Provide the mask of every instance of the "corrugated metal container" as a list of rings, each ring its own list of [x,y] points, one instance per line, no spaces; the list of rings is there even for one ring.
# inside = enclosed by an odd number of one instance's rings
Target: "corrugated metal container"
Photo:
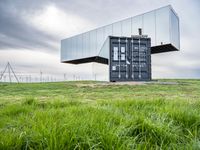
[[[118,81],[146,81],[151,80],[151,39],[146,36],[142,36],[124,37],[118,37],[110,36],[109,40],[110,42],[110,49],[109,70],[109,80],[113,82]]]

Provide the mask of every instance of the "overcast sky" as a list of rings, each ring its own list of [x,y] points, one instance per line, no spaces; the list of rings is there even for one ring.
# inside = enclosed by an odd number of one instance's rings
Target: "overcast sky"
[[[2,72],[8,60],[12,65],[17,73],[33,74],[37,74],[41,71],[45,74],[53,74],[57,75],[66,73],[68,77],[77,74],[81,75],[84,77],[91,77],[92,73],[92,64],[86,64],[78,66],[60,63],[60,40],[104,25],[146,12],[170,4],[176,11],[180,19],[181,51],[152,55],[152,69],[154,78],[200,78],[200,37],[200,21],[199,17],[200,13],[200,0],[194,0],[128,0],[69,0],[0,0],[0,72]]]

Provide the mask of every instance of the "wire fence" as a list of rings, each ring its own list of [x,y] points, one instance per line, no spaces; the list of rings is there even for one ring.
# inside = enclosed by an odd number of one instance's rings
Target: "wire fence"
[[[56,75],[52,74],[53,75],[49,74],[46,75],[42,74],[43,75],[39,74],[38,75],[32,74],[16,74],[17,80],[18,78],[19,83],[32,83],[49,82],[55,82],[70,81],[74,81],[91,80],[96,80],[96,75],[94,75],[91,77],[83,76],[79,75],[75,75],[59,74]],[[9,82],[13,83],[17,82],[17,81],[14,75],[13,74],[5,73],[4,73],[0,81],[1,82]],[[3,74],[1,73],[0,73],[1,76]]]
[[[106,72],[99,69],[98,69],[99,72],[96,71],[92,71],[94,72],[88,74],[84,74],[81,72],[74,71],[73,73],[71,72],[62,72],[64,73],[59,72],[55,73],[56,72],[50,73],[51,72],[46,72],[43,70],[37,71],[39,72],[23,72],[22,70],[18,69],[13,69],[9,62],[8,62],[4,69],[0,70],[0,83],[5,82],[13,83],[17,82],[22,83],[30,83],[49,82],[53,82],[72,81],[81,81],[86,80],[101,81],[107,81],[107,78],[104,79],[104,76],[102,80],[102,74],[103,73],[105,77],[105,73],[107,76],[108,74],[103,72]]]

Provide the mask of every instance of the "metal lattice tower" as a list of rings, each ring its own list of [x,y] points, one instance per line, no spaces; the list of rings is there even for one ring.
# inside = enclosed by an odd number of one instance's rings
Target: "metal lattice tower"
[[[19,81],[12,67],[9,62],[8,62],[4,70],[0,76],[0,81],[1,81],[7,69],[8,71],[10,84],[12,82],[11,78],[11,74],[13,74],[18,84],[19,82]]]

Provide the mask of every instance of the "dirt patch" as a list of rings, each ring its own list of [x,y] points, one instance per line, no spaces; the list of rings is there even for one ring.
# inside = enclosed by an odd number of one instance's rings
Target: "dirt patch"
[[[89,84],[86,83],[82,84],[84,83],[79,83],[75,85],[78,87],[97,87],[104,86],[119,85],[144,85],[147,83],[145,82],[100,82],[98,83],[87,83]]]
[[[136,81],[138,82],[134,81],[130,81],[132,82],[106,82],[90,83],[77,83],[76,86],[79,87],[93,87],[91,88],[96,87],[105,86],[120,85],[140,85],[155,84],[170,85],[175,85],[179,84],[178,82],[174,82],[160,81],[145,81],[147,82],[143,81]]]

